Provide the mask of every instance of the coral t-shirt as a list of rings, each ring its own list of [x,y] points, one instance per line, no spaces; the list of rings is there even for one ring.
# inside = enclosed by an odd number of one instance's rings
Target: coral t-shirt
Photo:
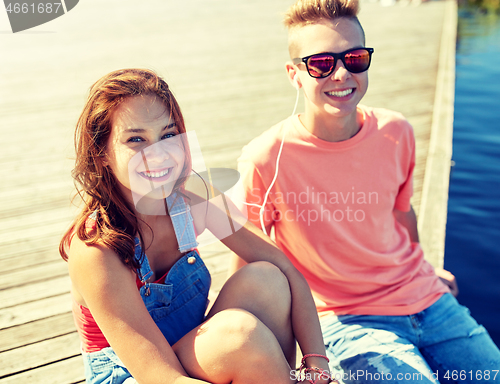
[[[327,142],[311,134],[295,115],[274,126],[247,145],[238,161],[239,170],[242,176],[242,186],[235,198],[243,196],[247,203],[261,205],[265,194],[275,174],[277,156],[283,135],[286,131],[285,141],[279,164],[278,178],[269,195],[264,216],[265,225],[274,224],[276,242],[308,281],[320,314],[406,315],[418,312],[430,306],[448,289],[434,273],[434,269],[424,258],[420,244],[411,242],[408,230],[395,219],[393,210],[409,211],[412,192],[412,177],[415,161],[415,146],[412,126],[398,113],[386,110],[358,106],[365,116],[363,126],[355,136],[343,142]],[[259,227],[259,207],[247,206],[249,219]]]

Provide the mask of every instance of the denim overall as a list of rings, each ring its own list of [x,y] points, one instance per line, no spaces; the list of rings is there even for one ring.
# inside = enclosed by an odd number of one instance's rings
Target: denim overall
[[[173,194],[167,198],[170,215],[181,253],[190,251],[181,257],[172,267],[165,278],[165,284],[158,284],[149,282],[153,274],[146,256],[140,246],[139,239],[136,237],[135,257],[141,262],[141,266],[137,271],[138,278],[145,284],[140,289],[140,294],[150,315],[169,343],[173,345],[186,334],[203,322],[208,302],[208,294],[211,281],[210,274],[195,248],[198,244],[196,240],[192,217],[188,206],[180,195]],[[90,384],[131,384],[136,382],[110,346],[97,352],[83,353],[86,382]]]

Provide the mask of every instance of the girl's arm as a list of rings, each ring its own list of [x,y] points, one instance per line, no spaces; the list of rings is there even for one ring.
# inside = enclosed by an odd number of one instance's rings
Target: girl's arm
[[[290,261],[266,235],[254,225],[246,219],[227,197],[223,206],[216,200],[211,200],[206,217],[206,227],[235,253],[248,263],[259,261],[267,261],[278,267],[287,278],[290,286],[292,299],[292,325],[294,333],[303,354],[317,354],[326,355],[325,348],[315,305],[310,289],[304,277],[293,265]],[[229,236],[224,236],[228,233],[220,230],[220,225],[228,220],[226,207],[229,207],[231,219],[235,223],[234,228],[241,228]],[[307,359],[308,365],[328,370],[328,364],[324,358],[311,357]]]
[[[151,383],[194,384],[207,382],[189,378],[171,347],[150,316],[143,302],[136,285],[136,275],[124,265],[114,252],[101,245],[88,246],[75,236],[72,242],[68,263],[70,275],[74,288],[81,295],[107,340],[134,378],[140,383]]]

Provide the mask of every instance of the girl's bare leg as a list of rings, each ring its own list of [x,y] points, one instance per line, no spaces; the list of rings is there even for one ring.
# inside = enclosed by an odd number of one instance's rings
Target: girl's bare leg
[[[216,314],[199,327],[189,333],[173,346],[180,361],[189,376],[216,384],[263,384],[267,383],[280,384],[290,384],[294,382],[290,377],[290,368],[285,359],[279,344],[269,329],[253,315],[246,311],[239,309],[228,309]]]
[[[290,317],[291,307],[291,299],[288,281],[279,269],[268,263],[261,262],[250,264],[239,270],[227,281],[210,311],[206,322],[182,338],[173,348],[187,372],[190,376],[218,384],[227,383],[242,384],[265,383],[287,384],[295,382],[291,378],[289,362],[295,364],[295,341],[292,330]]]
[[[296,355],[296,345],[291,323],[291,295],[288,280],[278,268],[268,262],[255,262],[245,266],[231,276],[220,291],[218,298],[209,312],[208,317],[225,309],[232,308],[238,308],[243,309],[253,314],[269,328],[278,341],[289,364],[294,367]]]

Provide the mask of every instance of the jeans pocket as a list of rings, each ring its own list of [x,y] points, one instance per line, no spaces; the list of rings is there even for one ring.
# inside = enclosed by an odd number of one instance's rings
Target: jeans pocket
[[[190,331],[199,325],[204,321],[204,317],[207,304],[207,297],[208,289],[200,280],[196,280],[189,288],[184,290],[174,299],[168,308],[157,308],[149,313],[169,343],[173,345],[181,338]]]
[[[113,368],[116,364],[101,350],[96,352],[86,353],[82,354],[84,361],[84,368],[86,380],[87,384],[112,384],[112,372]]]
[[[97,352],[83,354],[84,360],[86,380],[87,384],[121,384],[126,380],[133,377],[129,372],[111,347],[107,347]]]
[[[123,384],[123,383],[132,381],[132,382],[136,383],[129,372],[126,368],[121,366],[115,365],[112,370],[111,379],[110,383],[113,384]]]

